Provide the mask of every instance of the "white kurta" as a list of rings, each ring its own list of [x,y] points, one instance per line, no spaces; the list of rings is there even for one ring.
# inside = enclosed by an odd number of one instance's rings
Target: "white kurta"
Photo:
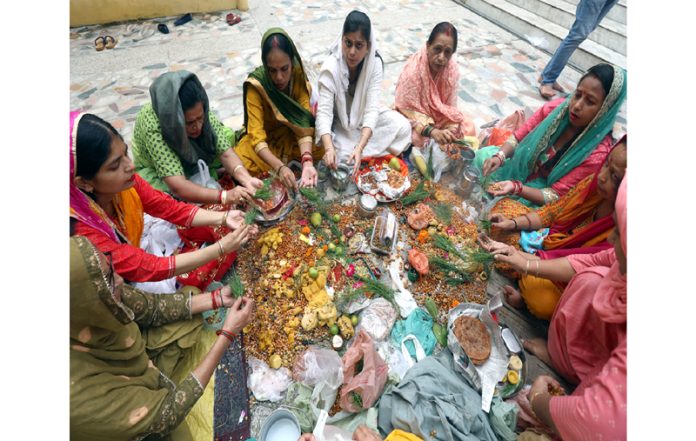
[[[352,100],[348,93],[348,68],[342,56],[341,36],[334,45],[329,56],[322,65],[319,76],[319,99],[316,120],[316,136],[319,143],[322,135],[330,133],[334,145],[339,163],[345,163],[360,139],[362,128],[369,127],[373,132],[361,156],[382,156],[389,153],[397,155],[406,149],[411,141],[411,127],[409,121],[402,115],[381,105],[382,60],[377,57],[373,31],[371,37],[371,48],[365,59],[355,87],[355,92]]]

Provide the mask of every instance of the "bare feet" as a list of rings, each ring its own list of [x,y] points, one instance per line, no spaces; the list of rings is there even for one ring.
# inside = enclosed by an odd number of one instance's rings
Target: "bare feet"
[[[551,87],[555,90],[561,93],[565,93],[565,89],[556,81],[554,81]],[[540,85],[542,82],[542,75],[538,76],[537,81]]]
[[[552,366],[546,340],[542,338],[535,338],[533,339],[527,339],[523,341],[523,345],[524,349],[537,357],[542,361],[548,365]]]
[[[518,309],[522,308],[524,305],[524,301],[519,291],[510,286],[511,285],[506,285],[503,287],[503,291],[505,298],[506,302],[511,306]]]
[[[542,84],[539,88],[539,92],[540,94],[543,98],[548,100],[553,98],[556,94],[555,90],[554,89],[551,84]]]

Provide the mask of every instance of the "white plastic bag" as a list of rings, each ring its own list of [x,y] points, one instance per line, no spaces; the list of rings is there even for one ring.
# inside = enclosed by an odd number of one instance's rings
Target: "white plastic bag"
[[[189,180],[201,186],[213,189],[219,190],[223,189],[222,188],[219,183],[212,178],[210,174],[209,169],[206,163],[200,158],[197,163],[198,164],[199,172],[191,176]]]
[[[407,360],[411,356],[406,357],[388,341],[375,341],[375,348],[380,356],[389,366],[389,374],[391,378],[393,374],[397,377],[399,382],[402,379],[410,367],[409,363]]]
[[[411,154],[413,156],[421,156],[427,165],[429,158],[432,154],[433,180],[435,182],[439,182],[442,174],[449,168],[450,160],[447,154],[443,151],[435,140],[429,139],[422,148],[414,147]]]
[[[405,345],[405,341],[412,341],[415,348],[416,354],[416,361],[420,361],[426,357],[424,350],[420,342],[416,336],[412,334],[408,334],[402,339],[401,344],[401,352],[407,362],[409,368],[413,366],[415,363],[408,350]]]
[[[360,315],[360,322],[356,329],[356,334],[360,329],[364,329],[374,340],[383,340],[388,337],[396,319],[397,314],[392,304],[386,299],[380,297],[372,300],[369,305]]]
[[[267,401],[276,402],[281,400],[285,397],[285,392],[292,382],[290,371],[286,368],[272,369],[263,361],[250,356],[248,362],[250,374],[248,376],[247,385],[258,401]]]

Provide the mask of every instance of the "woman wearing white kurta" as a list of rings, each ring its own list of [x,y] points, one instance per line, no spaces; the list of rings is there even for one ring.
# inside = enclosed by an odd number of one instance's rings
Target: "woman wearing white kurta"
[[[411,140],[411,126],[407,119],[397,112],[381,107],[381,86],[383,71],[383,62],[376,52],[376,44],[369,17],[360,11],[352,11],[346,18],[341,35],[331,49],[330,54],[323,64],[319,76],[319,101],[316,119],[316,135],[321,141],[325,149],[324,160],[329,167],[335,169],[339,163],[354,164],[354,174],[359,168],[361,157],[380,156],[388,154],[398,155],[407,148]]]

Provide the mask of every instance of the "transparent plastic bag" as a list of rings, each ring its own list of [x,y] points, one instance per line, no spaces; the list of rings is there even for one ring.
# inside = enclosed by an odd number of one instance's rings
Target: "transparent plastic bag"
[[[374,340],[383,340],[388,337],[396,319],[397,314],[392,304],[384,298],[375,298],[370,304],[360,315],[360,322],[356,328],[356,332],[363,328]]]
[[[247,381],[247,385],[258,401],[267,401],[276,402],[281,400],[285,397],[285,392],[292,382],[290,371],[286,368],[272,369],[263,361],[253,357],[249,357],[248,361],[249,369],[249,373]]]

